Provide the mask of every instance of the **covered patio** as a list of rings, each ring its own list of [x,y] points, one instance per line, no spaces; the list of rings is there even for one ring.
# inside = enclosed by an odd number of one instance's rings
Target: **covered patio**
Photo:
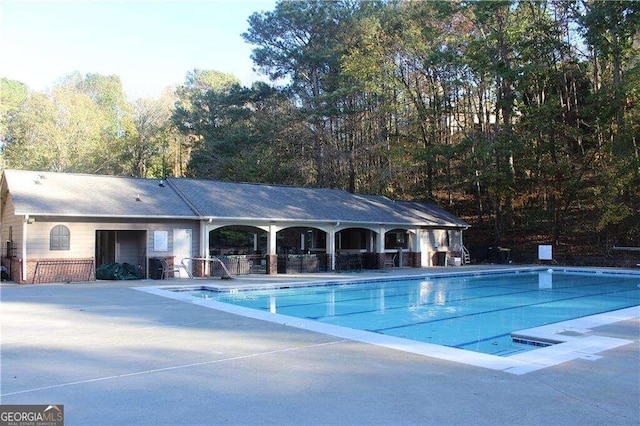
[[[419,229],[391,229],[382,226],[372,229],[341,224],[312,223],[302,224],[276,224],[260,225],[216,224],[212,222],[206,224],[203,230],[203,246],[208,247],[209,260],[206,255],[201,258],[210,265],[209,271],[205,270],[205,274],[215,275],[222,272],[212,261],[216,258],[221,260],[231,272],[240,275],[252,273],[297,273],[356,270],[367,269],[382,269],[392,267],[420,267]]]

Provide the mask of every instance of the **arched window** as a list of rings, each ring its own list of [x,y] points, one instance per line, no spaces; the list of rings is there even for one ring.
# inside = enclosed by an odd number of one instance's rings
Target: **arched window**
[[[50,234],[50,250],[70,250],[70,231],[66,226],[62,225],[56,225],[51,229]]]

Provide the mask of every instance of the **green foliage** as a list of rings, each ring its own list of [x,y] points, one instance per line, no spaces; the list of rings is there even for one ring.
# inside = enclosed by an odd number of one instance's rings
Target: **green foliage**
[[[640,3],[631,1],[592,2],[526,0],[505,2],[320,1],[279,1],[272,11],[253,14],[243,38],[254,46],[252,57],[256,66],[272,78],[274,86],[262,83],[243,88],[232,75],[209,70],[193,70],[186,75],[184,84],[164,100],[125,101],[117,76],[69,75],[49,94],[32,93],[21,83],[2,80],[2,155],[7,166],[75,171],[126,173],[144,176],[188,175],[230,180],[333,187],[406,199],[437,201],[462,214],[471,223],[492,231],[482,239],[502,243],[517,232],[540,233],[559,244],[588,231],[593,241],[620,240],[639,246],[640,184]]]
[[[13,142],[15,136],[10,131],[9,126],[13,126],[15,120],[17,115],[23,107],[28,94],[28,89],[26,85],[18,81],[1,78],[0,81],[0,142],[2,147]]]
[[[6,167],[54,171],[95,173],[99,172],[116,173],[121,171],[119,153],[123,150],[125,132],[130,124],[127,105],[118,77],[90,74],[85,77],[75,74],[67,77],[47,94],[27,92],[22,103],[9,118],[4,137],[3,156]]]
[[[247,231],[243,231],[226,228],[221,228],[210,232],[210,240],[215,247],[232,248],[239,248],[252,247],[253,245],[254,233]]]

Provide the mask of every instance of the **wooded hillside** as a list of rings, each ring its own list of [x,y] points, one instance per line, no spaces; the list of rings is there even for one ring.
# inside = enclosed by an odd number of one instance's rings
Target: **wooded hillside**
[[[494,2],[323,1],[279,1],[273,11],[251,15],[243,38],[254,47],[252,60],[273,81],[243,88],[234,76],[209,70],[195,70],[187,74],[184,84],[161,99],[126,100],[118,76],[68,75],[46,93],[34,92],[20,82],[2,79],[2,167],[74,172],[126,174],[149,177],[188,176],[240,181],[343,188],[353,192],[385,195],[395,199],[433,201],[466,219],[473,227],[465,234],[467,246],[506,245],[524,261],[531,260],[538,243],[552,243],[569,262],[582,263],[582,256],[606,256],[613,245],[640,247],[640,1],[528,1]]]

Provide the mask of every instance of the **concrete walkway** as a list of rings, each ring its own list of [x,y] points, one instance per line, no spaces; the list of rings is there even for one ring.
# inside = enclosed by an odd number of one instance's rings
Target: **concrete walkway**
[[[519,376],[402,352],[230,314],[138,291],[130,287],[161,284],[148,281],[100,282],[85,284],[17,285],[3,283],[0,288],[1,350],[1,404],[64,404],[65,425],[334,424],[473,424],[636,425],[640,423],[640,322],[636,319],[605,325],[593,331],[600,335],[630,340],[634,342],[600,354],[592,359],[579,359]],[[360,278],[366,274],[315,274],[309,277],[252,277],[232,282],[251,284],[287,279],[292,280]],[[171,284],[185,284],[185,279]]]

